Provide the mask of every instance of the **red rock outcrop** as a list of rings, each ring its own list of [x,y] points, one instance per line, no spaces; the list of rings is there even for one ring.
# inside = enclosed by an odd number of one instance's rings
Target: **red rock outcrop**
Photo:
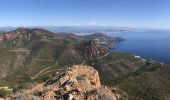
[[[108,88],[106,86],[102,86],[100,82],[100,79],[97,71],[93,68],[88,66],[77,65],[70,68],[63,72],[57,73],[56,74],[53,80],[48,81],[48,82],[36,85],[31,89],[26,91],[27,92],[23,93],[16,97],[17,99],[21,98],[39,100],[117,100],[119,99],[119,95],[114,93]]]

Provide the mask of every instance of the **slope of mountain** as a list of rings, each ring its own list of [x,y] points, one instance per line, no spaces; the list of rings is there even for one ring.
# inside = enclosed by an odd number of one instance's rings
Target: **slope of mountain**
[[[163,65],[157,62],[155,62],[148,64],[148,62],[140,59],[136,59],[136,58],[127,54],[125,54],[113,53],[101,59],[99,59],[91,61],[90,65],[94,65],[93,67],[97,70],[98,70],[102,83],[108,86],[115,86],[120,89],[119,93],[123,95],[123,94],[130,100],[137,100],[141,99],[146,100],[169,100],[170,91],[170,84],[169,86],[170,80],[169,76],[170,74],[170,66],[168,65]]]
[[[52,33],[45,30],[39,29],[28,29],[22,28],[9,32],[0,35],[0,39],[1,51],[5,51],[1,53],[1,61],[1,68],[5,68],[7,70],[0,73],[4,75],[1,76],[1,78],[9,77],[9,80],[13,79],[16,76],[21,75],[21,77],[26,76],[34,75],[34,74],[47,67],[55,66],[58,67],[57,64],[62,64],[63,60],[61,60],[65,58],[72,59],[68,57],[65,57],[73,54],[69,53],[67,54],[67,50],[64,49],[68,49],[70,50],[75,48],[71,48],[69,44],[73,42],[72,37],[69,37],[65,38],[64,36],[57,34]],[[27,72],[23,71],[27,69]],[[26,74],[24,75],[21,74]]]
[[[47,81],[52,79],[56,72],[59,72],[74,65],[78,65],[82,64],[86,65],[91,66],[97,70],[99,74],[101,80],[101,84],[106,86],[109,88],[114,88],[114,91],[121,95],[122,98],[126,98],[130,100],[137,100],[141,99],[146,100],[168,100],[170,97],[170,69],[169,65],[163,65],[158,62],[154,62],[141,59],[135,57],[127,54],[123,54],[110,52],[105,46],[95,41],[96,38],[101,37],[105,39],[111,38],[101,34],[94,34],[87,36],[79,36],[72,34],[54,33],[41,29],[32,29],[20,28],[13,31],[7,32],[0,34],[0,82],[0,97],[4,97],[7,93],[2,90],[1,88],[4,88],[14,93],[19,92],[26,88],[29,88],[31,85]],[[10,87],[9,89],[5,87],[4,86]]]
[[[30,76],[33,76],[40,71],[45,69],[49,66],[49,70],[56,69],[61,66],[66,66],[74,64],[80,64],[85,61],[84,55],[81,54],[79,49],[83,48],[85,47],[77,48],[77,44],[79,44],[84,38],[78,36],[73,34],[65,34],[57,33],[55,34],[51,32],[41,29],[34,29],[20,28],[13,31],[7,32],[0,35],[0,48],[2,52],[0,54],[2,58],[0,60],[0,68],[2,69],[0,72],[1,76],[0,77],[2,80],[3,78],[12,81],[12,80],[17,81],[15,80],[19,81],[25,79],[30,80]],[[16,77],[19,76],[21,77]]]

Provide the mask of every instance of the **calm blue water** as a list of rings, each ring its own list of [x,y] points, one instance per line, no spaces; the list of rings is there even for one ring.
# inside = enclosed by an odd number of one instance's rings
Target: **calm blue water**
[[[170,32],[164,32],[166,31],[159,32],[161,31],[157,32],[153,31],[154,32],[149,31],[151,32],[147,31],[149,32],[136,32],[120,33],[116,33],[111,35],[113,36],[117,36],[122,37],[126,40],[124,42],[114,43],[118,46],[117,47],[116,49],[113,49],[113,51],[120,52],[128,53],[132,54],[139,55],[145,58],[151,58],[161,62],[164,62],[170,64]]]

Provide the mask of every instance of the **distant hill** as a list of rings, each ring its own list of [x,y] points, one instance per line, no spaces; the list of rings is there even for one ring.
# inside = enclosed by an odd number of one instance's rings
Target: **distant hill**
[[[7,26],[3,26],[5,27],[0,27],[0,30],[5,31],[5,32],[17,29],[17,27]]]
[[[4,30],[0,30],[0,33],[6,32]]]
[[[90,34],[89,33],[93,34],[91,33],[102,32],[121,32],[134,30],[134,28],[122,27],[116,27],[108,26],[92,25],[86,25],[84,26],[26,26],[26,28],[30,28],[32,29],[36,28],[40,28],[48,30],[55,33],[58,32],[74,33],[80,34],[81,35],[85,35],[86,33]],[[5,27],[0,27],[0,30],[9,31],[14,30],[20,27],[15,27],[7,26]]]

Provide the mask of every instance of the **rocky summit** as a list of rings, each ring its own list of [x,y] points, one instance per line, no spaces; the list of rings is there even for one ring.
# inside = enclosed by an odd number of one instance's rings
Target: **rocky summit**
[[[16,93],[14,97],[12,97],[18,100],[85,100],[116,100],[120,99],[120,95],[114,91],[114,93],[112,92],[110,88],[101,85],[99,76],[97,71],[92,67],[80,65],[75,65],[71,68],[68,68],[64,71],[58,72],[54,75],[53,79],[43,83],[37,84],[33,86],[29,89],[28,90],[24,90],[24,92],[20,93]]]

